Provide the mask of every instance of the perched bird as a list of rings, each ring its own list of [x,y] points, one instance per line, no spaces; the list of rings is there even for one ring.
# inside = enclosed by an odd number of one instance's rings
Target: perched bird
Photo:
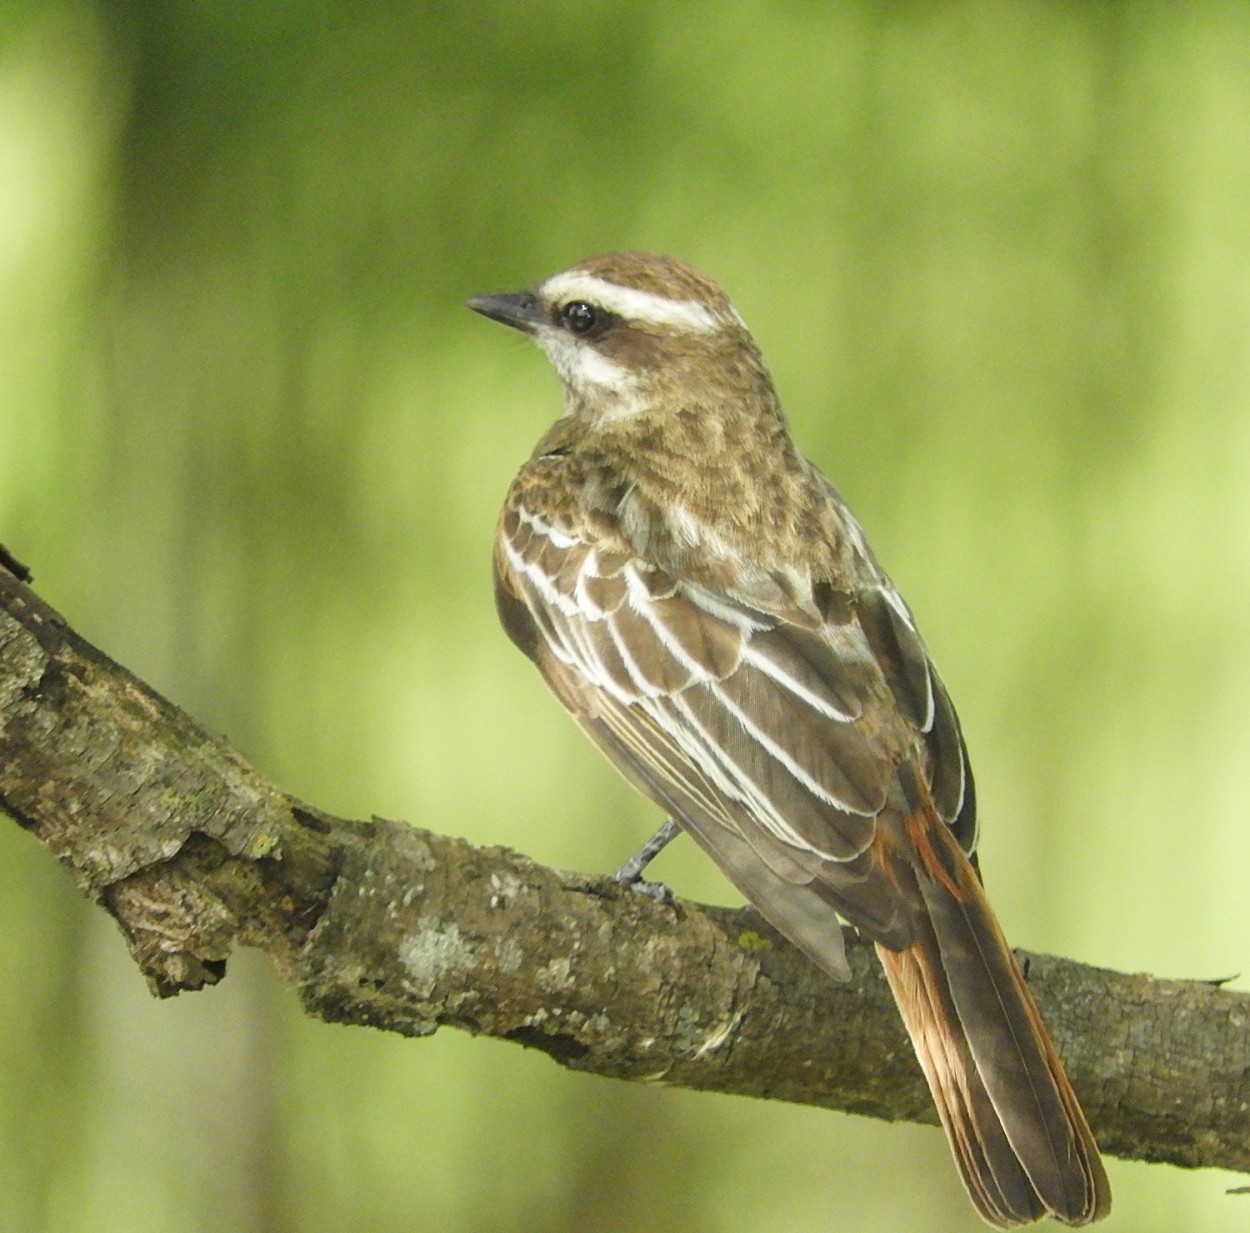
[[[1094,1138],[971,862],[977,836],[973,782],[958,720],[907,606],[868,548],[861,528],[826,478],[796,448],[762,355],[738,313],[717,284],[675,258],[613,252],[588,260],[526,292],[475,297],[468,307],[534,337],[560,374],[566,407],[513,482],[500,519],[494,555],[497,607],[506,630],[587,734],[634,785],[688,831],[760,913],[831,976],[849,977],[839,917],[873,940],[939,1111],[960,1173],[977,1210],[991,1224],[1005,1228],[1048,1216],[1078,1226],[1106,1216],[1111,1197]]]

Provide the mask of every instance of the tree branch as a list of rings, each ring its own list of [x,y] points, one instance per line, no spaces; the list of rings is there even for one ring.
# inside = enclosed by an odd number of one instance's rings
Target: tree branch
[[[610,882],[556,871],[503,848],[481,848],[396,821],[344,821],[306,806],[268,782],[228,746],[82,639],[8,569],[0,553],[0,806],[75,872],[83,891],[114,916],[155,994],[167,996],[220,981],[236,944],[264,950],[313,1016],[420,1036],[449,1025],[542,1049],[566,1067],[612,1076],[821,1105],[893,1120],[936,1121],[930,1100],[870,947],[850,937],[851,983],[829,981],[751,912],[654,901]],[[1205,984],[1118,974],[1047,956],[1023,956],[1032,986],[1104,1150],[1125,1157],[1250,1171],[1250,996]]]

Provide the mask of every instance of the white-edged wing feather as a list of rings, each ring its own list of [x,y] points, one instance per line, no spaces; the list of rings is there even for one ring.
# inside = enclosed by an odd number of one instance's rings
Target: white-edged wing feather
[[[882,869],[868,858],[903,745],[865,720],[891,691],[900,696],[916,730],[955,762],[930,776],[955,807],[942,810],[953,820],[963,799],[963,753],[952,713],[905,612],[887,591],[877,592],[868,604],[868,623],[844,619],[809,628],[727,594],[665,572],[611,543],[594,542],[588,532],[527,509],[514,494],[501,520],[496,555],[497,589],[504,626],[537,664],[568,709],[632,781],[683,823],[766,916],[832,972],[844,973],[839,934],[830,928],[834,907],[874,936],[899,943],[908,925],[899,919]]]

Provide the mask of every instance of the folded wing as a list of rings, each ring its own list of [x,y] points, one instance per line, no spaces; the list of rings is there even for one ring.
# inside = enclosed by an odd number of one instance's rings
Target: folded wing
[[[900,603],[885,582],[847,604],[805,604],[801,614],[780,595],[771,605],[763,587],[754,586],[749,599],[670,575],[611,541],[529,509],[514,497],[501,520],[496,555],[497,596],[503,623],[586,731],[631,781],[682,823],[761,912],[824,968],[840,976],[847,972],[835,912],[887,946],[906,946],[913,926],[896,887],[872,849],[893,793],[895,765],[919,744],[925,751],[934,799],[949,824],[972,817],[963,749],[955,716]],[[902,666],[891,680],[880,664],[885,651]]]

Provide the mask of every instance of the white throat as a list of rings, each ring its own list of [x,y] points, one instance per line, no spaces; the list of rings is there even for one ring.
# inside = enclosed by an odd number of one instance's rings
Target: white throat
[[[569,337],[560,332],[551,331],[541,334],[539,341],[559,375],[576,409],[591,412],[596,424],[610,423],[631,417],[646,408],[648,401],[644,395],[643,379],[600,354],[592,345]]]

